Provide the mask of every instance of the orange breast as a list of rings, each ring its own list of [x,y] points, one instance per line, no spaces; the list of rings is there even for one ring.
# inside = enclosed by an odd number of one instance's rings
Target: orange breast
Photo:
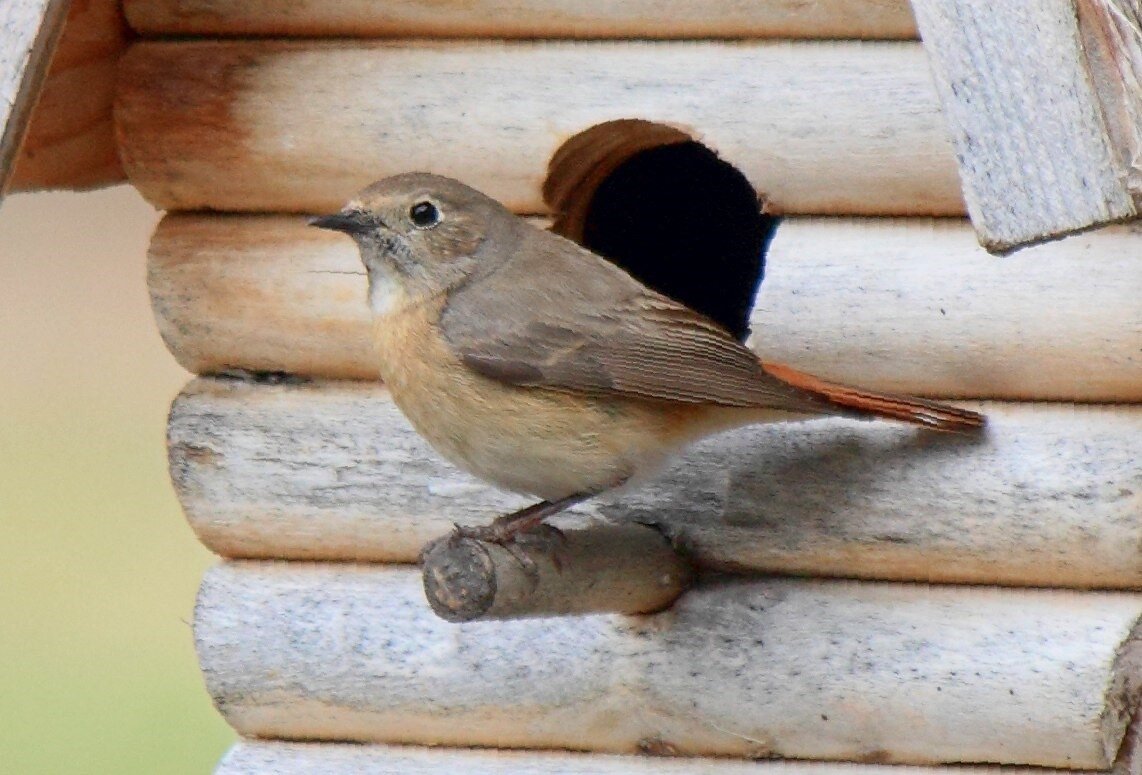
[[[376,319],[375,334],[381,373],[399,407],[422,436],[439,452],[456,465],[501,488],[554,500],[574,493],[603,491],[624,481],[689,440],[713,430],[707,408],[572,394],[544,389],[510,386],[478,375],[463,365],[443,340],[436,325],[444,299],[435,299]],[[714,424],[721,427],[737,423],[723,419]]]

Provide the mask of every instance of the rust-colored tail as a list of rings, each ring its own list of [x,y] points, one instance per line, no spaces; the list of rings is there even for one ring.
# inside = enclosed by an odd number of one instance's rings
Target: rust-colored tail
[[[936,430],[966,433],[983,427],[987,421],[984,415],[938,402],[906,396],[878,393],[823,380],[781,364],[763,362],[762,367],[769,374],[795,387],[812,393],[853,415],[896,419]]]

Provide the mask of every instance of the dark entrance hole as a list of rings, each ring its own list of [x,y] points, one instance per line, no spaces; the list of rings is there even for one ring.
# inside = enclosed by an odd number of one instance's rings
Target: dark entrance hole
[[[757,193],[742,173],[707,147],[675,128],[639,120],[622,120],[594,126],[567,141],[552,158],[544,188],[545,199],[557,214],[552,229],[616,263],[645,284],[716,320],[743,341],[748,334],[748,320],[764,270],[764,256],[779,219],[761,213]]]

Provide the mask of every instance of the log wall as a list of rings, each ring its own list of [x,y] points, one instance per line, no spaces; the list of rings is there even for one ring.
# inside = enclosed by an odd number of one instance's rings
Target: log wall
[[[132,47],[119,71],[115,130],[127,175],[152,203],[178,212],[164,218],[153,240],[147,274],[160,332],[180,363],[200,377],[175,400],[168,429],[172,480],[195,532],[225,560],[204,579],[195,616],[196,645],[211,697],[242,736],[322,742],[243,741],[223,760],[219,772],[769,772],[782,775],[979,775],[1000,763],[1017,773],[1137,772],[1138,622],[1142,612],[1142,471],[1133,452],[1142,427],[1142,284],[1138,230],[1125,225],[1035,248],[1000,262],[981,251],[963,219],[965,210],[956,157],[925,54],[915,38],[910,4],[898,0],[732,3],[583,3],[482,0],[472,3],[125,0],[127,20],[148,39]],[[376,380],[360,262],[349,240],[308,228],[300,214],[335,211],[362,184],[415,168],[456,176],[525,213],[544,213],[543,185],[552,153],[577,132],[618,117],[650,119],[685,131],[740,168],[774,213],[796,214],[778,227],[749,342],[764,358],[867,387],[967,400],[991,418],[987,434],[972,440],[843,419],[742,429],[695,445],[651,482],[586,503],[558,521],[576,543],[608,520],[664,549],[653,525],[698,572],[698,583],[665,612],[447,624],[429,611],[413,561],[454,523],[476,524],[526,503],[450,468],[413,432]],[[546,566],[537,577],[545,590],[559,574]],[[819,761],[741,762],[770,756]]]
[[[708,568],[924,581],[1133,588],[1142,586],[1142,475],[1132,444],[1142,433],[1142,407],[986,403],[978,406],[991,420],[986,437],[978,440],[936,435],[897,426],[838,419],[751,427],[699,443],[646,485],[587,503],[568,526],[599,518],[657,524]],[[225,556],[242,557],[415,562],[425,542],[448,532],[453,524],[477,524],[528,503],[523,497],[502,494],[445,463],[416,435],[381,386],[342,383],[270,386],[200,379],[185,390],[172,409],[168,435],[173,483],[192,526],[207,546]]]
[[[996,768],[958,765],[945,767],[782,761],[735,761],[722,758],[667,759],[661,756],[668,751],[653,741],[648,741],[647,750],[657,752],[657,757],[542,752],[496,751],[477,749],[428,748],[415,746],[359,745],[274,742],[249,740],[238,743],[220,764],[216,775],[300,775],[317,772],[339,775],[398,772],[407,775],[462,772],[471,775],[651,775],[905,775],[994,775]],[[1006,767],[1003,771],[1015,775],[1060,775],[1079,772],[1038,768]],[[1125,768],[1122,775],[1135,775],[1135,768]]]
[[[981,762],[1100,769],[1112,767],[1127,730],[1121,709],[1137,700],[1121,673],[1132,668],[1142,599],[1135,595],[958,588],[796,580],[710,581],[686,594],[668,613],[642,618],[599,616],[453,625],[439,620],[424,607],[419,574],[412,569],[267,563],[230,563],[208,572],[197,605],[195,636],[208,688],[224,716],[242,734],[257,737],[632,752],[654,741],[677,754],[807,758],[900,763]]]
[[[740,168],[775,209],[788,213],[958,215],[964,212],[954,160],[923,51],[916,43],[610,42],[252,42],[142,42],[128,51],[121,68],[116,115],[121,156],[130,179],[159,208],[320,212],[335,210],[354,191],[385,175],[416,169],[459,178],[521,212],[543,212],[541,188],[549,158],[564,140],[603,121],[636,117],[681,126]],[[496,106],[512,106],[509,121]]]
[[[639,0],[616,3],[605,0],[480,0],[445,5],[431,0],[390,0],[382,5],[368,0],[342,0],[334,5],[318,0],[264,0],[255,4],[232,0],[125,0],[124,7],[132,26],[143,34],[309,36],[369,37],[374,36],[440,37],[613,38],[750,38],[754,37],[891,39],[916,37],[916,26],[907,0],[817,0],[811,4],[796,0],[774,0],[745,4],[731,0]]]
[[[1001,262],[982,251],[964,221],[915,219],[790,219],[780,226],[768,254],[767,272],[753,317],[752,345],[761,356],[843,382],[938,397],[1100,401],[1142,401],[1142,298],[1134,290],[1142,285],[1136,230],[1124,226],[1029,250]],[[308,227],[302,218],[187,216],[168,216],[157,230],[149,256],[149,283],[160,330],[176,358],[192,372],[209,373],[232,368],[287,372],[316,377],[375,379],[363,269],[352,241]]]

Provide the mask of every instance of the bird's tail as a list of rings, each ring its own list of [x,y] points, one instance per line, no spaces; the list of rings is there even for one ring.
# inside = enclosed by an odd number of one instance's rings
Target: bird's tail
[[[913,397],[875,392],[826,381],[781,364],[763,362],[762,367],[769,374],[795,387],[808,392],[836,407],[844,414],[870,418],[874,417],[895,419],[940,431],[967,433],[983,427],[987,421],[984,415],[947,404]]]

